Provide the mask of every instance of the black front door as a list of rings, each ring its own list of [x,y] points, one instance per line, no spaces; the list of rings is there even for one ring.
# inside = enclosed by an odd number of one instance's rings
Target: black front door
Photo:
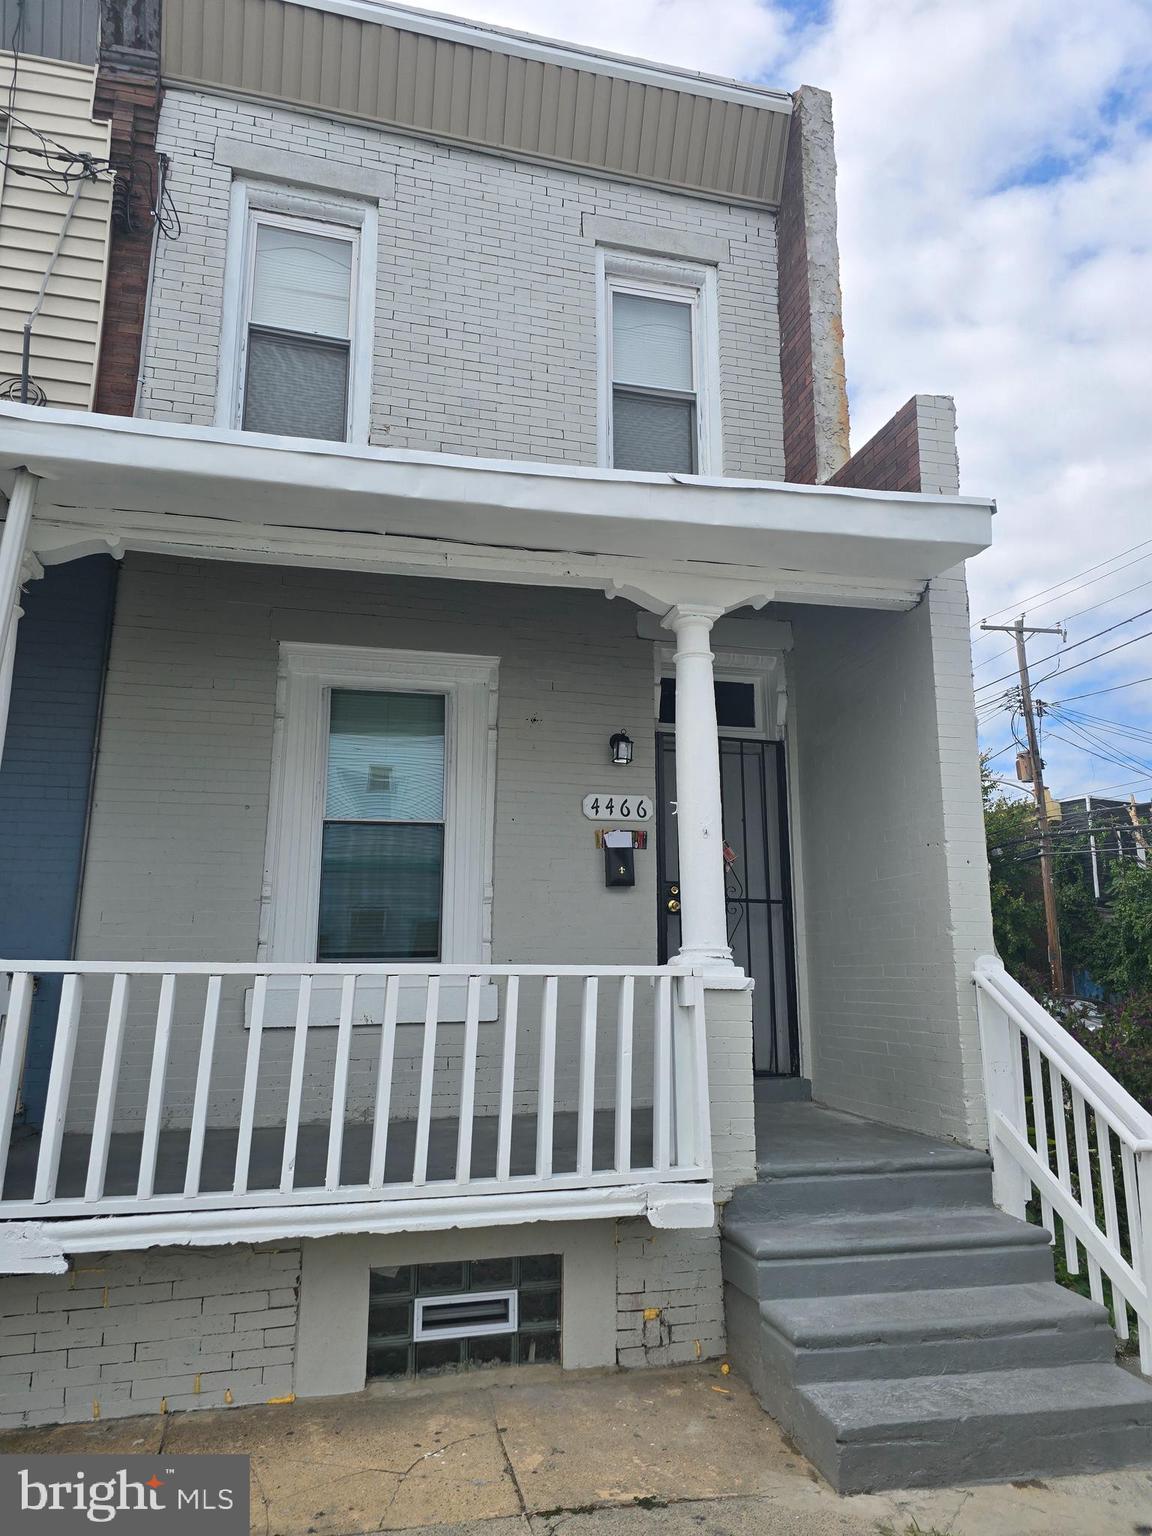
[[[728,937],[735,962],[753,977],[754,1069],[758,1075],[796,1076],[800,1073],[787,826],[787,801],[783,743],[724,737],[719,740],[726,863]],[[675,736],[663,731],[657,737],[657,848],[659,957],[662,964],[677,953],[680,943],[678,854],[673,806],[676,799]]]

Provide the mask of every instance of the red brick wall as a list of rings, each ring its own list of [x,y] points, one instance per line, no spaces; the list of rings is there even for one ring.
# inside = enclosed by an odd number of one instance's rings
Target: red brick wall
[[[917,400],[912,398],[864,445],[843,466],[827,483],[835,486],[892,491],[918,492],[922,491]]]
[[[94,116],[112,122],[110,161],[126,179],[117,190],[94,409],[102,413],[132,415],[134,410],[155,221],[149,207],[154,188],[159,186],[159,168],[155,148],[160,92],[158,75],[153,70],[101,59],[97,79]],[[131,231],[126,230],[121,214],[125,205],[131,213]]]
[[[791,482],[816,483],[817,475],[811,324],[801,166],[800,133],[790,130],[777,226],[778,256],[778,295],[785,465],[785,479]]]

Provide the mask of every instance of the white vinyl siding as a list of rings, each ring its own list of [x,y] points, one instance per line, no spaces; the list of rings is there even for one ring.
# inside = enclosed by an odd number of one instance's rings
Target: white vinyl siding
[[[66,216],[72,194],[22,171],[43,171],[46,165],[34,129],[99,161],[107,159],[110,146],[110,125],[92,120],[95,71],[91,67],[21,55],[12,109],[15,121],[0,129],[0,158],[11,156],[7,172],[0,171],[0,382],[20,375],[23,325],[32,307]],[[84,185],[32,333],[30,378],[43,390],[48,406],[91,409],[98,361],[111,215],[111,181],[105,176]],[[13,54],[0,51],[0,107],[8,107]]]

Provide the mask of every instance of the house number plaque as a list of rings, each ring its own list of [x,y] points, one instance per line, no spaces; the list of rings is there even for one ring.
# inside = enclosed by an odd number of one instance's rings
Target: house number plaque
[[[650,797],[618,792],[595,792],[585,796],[582,803],[584,817],[594,821],[646,821],[652,817],[652,803]]]

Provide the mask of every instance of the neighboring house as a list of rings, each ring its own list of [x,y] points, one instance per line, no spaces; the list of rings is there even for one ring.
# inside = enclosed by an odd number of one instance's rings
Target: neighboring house
[[[1149,843],[1152,838],[1152,804],[1098,796],[1083,796],[1060,801],[1060,828],[1065,846],[1076,849],[1083,862],[1086,875],[1097,901],[1106,899],[1109,869],[1117,860],[1134,859],[1141,865],[1147,864]]]
[[[3,1329],[18,1344],[0,1411],[2,1426],[355,1391],[369,1378],[496,1362],[642,1366],[730,1356],[840,1487],[1056,1470],[1144,1454],[1152,1393],[1114,1366],[1103,1311],[1054,1287],[1044,1234],[1019,1222],[1030,1187],[1016,1024],[1026,1006],[987,957],[992,947],[962,564],[990,540],[992,503],[960,495],[950,400],[918,395],[850,458],[840,325],[831,103],[820,90],[786,94],[360,0],[141,0],[109,64],[171,205],[114,250],[97,411],[0,406],[0,472],[9,501],[0,554],[0,613],[17,641],[0,801],[0,945],[12,980],[0,1057]],[[1139,1313],[1148,1356],[1147,1271],[1127,1176],[1100,1235],[1072,1196],[1065,1161],[1042,1189]],[[1068,1085],[1136,1146],[1141,1126],[1028,1014]],[[100,591],[51,607],[55,573],[119,562],[113,614]],[[52,650],[70,642],[78,681],[65,689]],[[987,1187],[991,1123],[1000,1214]]]

